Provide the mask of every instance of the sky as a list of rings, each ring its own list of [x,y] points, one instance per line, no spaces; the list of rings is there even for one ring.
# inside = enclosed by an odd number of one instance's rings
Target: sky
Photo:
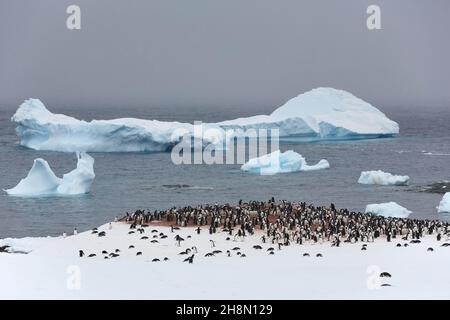
[[[419,0],[310,0],[306,1],[294,0],[86,0],[0,0],[0,108],[17,106],[28,97],[40,98],[46,105],[101,108],[107,107],[202,106],[210,108],[279,106],[290,98],[316,87],[325,86],[347,90],[376,106],[450,107],[450,18],[450,0],[423,1]],[[81,9],[81,30],[69,30],[66,26],[66,7],[76,3]],[[366,25],[367,7],[375,3],[381,8],[381,30],[369,30]]]

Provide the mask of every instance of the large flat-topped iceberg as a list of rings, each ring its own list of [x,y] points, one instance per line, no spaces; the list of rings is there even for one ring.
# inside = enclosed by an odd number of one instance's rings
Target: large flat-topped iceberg
[[[23,196],[61,195],[72,195],[88,193],[95,176],[93,168],[94,163],[94,159],[86,153],[77,153],[77,167],[69,173],[63,175],[62,179],[56,176],[46,161],[40,158],[35,159],[32,167],[27,176],[23,179],[13,188],[4,190],[10,195]]]
[[[403,218],[407,218],[412,212],[409,210],[401,206],[396,203],[391,201],[391,202],[386,203],[374,204],[370,204],[366,206],[365,213],[371,213],[377,215],[383,216],[384,217]]]
[[[165,151],[171,149],[186,134],[202,139],[204,144],[213,143],[218,144],[217,136],[205,134],[209,129],[236,130],[234,136],[246,136],[247,129],[277,129],[281,138],[338,139],[373,138],[392,136],[399,132],[398,124],[388,118],[375,107],[345,91],[328,88],[318,88],[295,97],[269,115],[260,115],[221,122],[203,124],[203,134],[199,137],[191,123],[168,122],[130,118],[85,121],[61,114],[52,114],[39,99],[27,99],[18,109],[11,119],[17,123],[16,131],[20,139],[20,144],[33,149],[72,152],[77,151],[118,152]]]
[[[282,153],[278,149],[277,151],[255,158],[249,160],[248,162],[241,166],[241,170],[254,173],[258,173],[264,175],[271,175],[279,173],[285,173],[301,171],[309,171],[325,169],[329,168],[330,166],[327,160],[323,159],[314,165],[308,165],[304,157],[297,153],[291,150]]]
[[[406,186],[409,182],[409,176],[392,175],[391,173],[384,172],[380,170],[374,171],[362,171],[359,179],[357,183],[364,184],[387,185]]]

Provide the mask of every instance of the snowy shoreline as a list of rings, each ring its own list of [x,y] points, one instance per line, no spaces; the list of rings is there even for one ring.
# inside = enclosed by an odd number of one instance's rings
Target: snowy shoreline
[[[278,250],[277,246],[270,243],[261,244],[261,233],[259,232],[236,241],[226,239],[229,233],[220,231],[210,236],[207,227],[202,228],[199,235],[194,227],[185,227],[172,233],[169,226],[149,226],[142,235],[138,232],[130,234],[130,225],[120,222],[106,223],[98,228],[98,232],[106,231],[103,238],[89,231],[69,237],[9,239],[9,244],[23,250],[32,249],[29,254],[14,254],[0,253],[0,272],[5,275],[0,292],[0,299],[32,299],[265,299],[450,299],[450,274],[446,271],[450,258],[450,247],[442,247],[447,239],[437,242],[435,236],[424,236],[420,243],[413,244],[398,237],[389,242],[383,237],[367,243],[367,250],[362,250],[363,242],[353,243],[344,243],[339,247],[333,247],[327,242],[314,244],[292,245]],[[198,249],[193,265],[182,261],[187,257],[178,253],[194,246]],[[103,249],[110,253],[120,249],[119,257],[104,259]],[[177,233],[185,239],[178,248],[174,237]],[[214,250],[223,251],[209,258],[204,255]],[[380,272],[389,272],[392,278],[379,278]],[[158,243],[151,243],[154,235],[158,235]],[[268,255],[269,247],[274,247],[274,255]],[[80,259],[78,250],[83,250],[86,255]],[[257,244],[263,248],[258,250],[252,247]],[[226,255],[227,249],[231,251],[231,258]],[[167,238],[161,239],[160,233],[166,234]],[[236,252],[235,247],[239,247],[240,256]],[[4,240],[0,240],[0,246],[5,244]],[[213,249],[211,244],[213,238],[215,245]],[[89,253],[97,256],[89,258]],[[149,238],[140,240],[144,235]],[[316,257],[319,252],[323,257]],[[157,257],[160,261],[152,262]],[[135,255],[140,251],[143,255]]]

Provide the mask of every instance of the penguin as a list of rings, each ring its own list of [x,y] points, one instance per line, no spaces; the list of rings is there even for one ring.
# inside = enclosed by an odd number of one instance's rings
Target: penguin
[[[241,254],[240,257],[246,257],[246,255],[245,254]]]
[[[99,237],[103,237],[106,236],[106,232],[104,231],[100,232],[98,234]]]
[[[93,253],[94,254],[89,254],[88,257],[95,257],[97,255]]]
[[[208,253],[203,256],[207,257],[211,257],[215,255],[212,253]]]
[[[386,277],[390,278],[391,276],[391,274],[387,272],[382,272],[381,274],[380,272],[380,277]]]
[[[188,262],[190,264],[194,263],[193,262],[193,260],[195,255],[194,254],[189,257],[183,260],[183,262]]]
[[[155,229],[154,229],[150,231],[152,232],[150,233],[157,233],[159,231]]]
[[[152,237],[153,239],[158,238],[158,235],[153,235]]]
[[[211,247],[215,247],[215,241],[211,240],[209,240],[211,244]]]
[[[134,234],[136,232],[132,231],[129,231],[128,234]]]
[[[227,250],[227,256],[230,257],[231,257],[231,253],[230,250]]]
[[[259,250],[263,248],[259,245],[254,245],[253,248]]]
[[[150,239],[146,236],[143,236],[139,239],[141,240],[145,240]]]
[[[270,247],[266,250],[269,251],[274,251],[274,248],[272,247]]]
[[[241,249],[239,247],[235,247],[231,249],[234,251],[239,250]]]
[[[136,256],[138,256],[142,255],[142,252],[140,251],[136,253]]]
[[[364,251],[368,249],[366,247],[362,247],[361,250]]]
[[[240,255],[241,255],[241,252],[238,252],[235,254]]]
[[[389,284],[385,283],[385,284],[380,285],[383,287],[390,287],[393,285]]]
[[[430,247],[426,250],[429,252],[433,252],[434,250],[434,249]]]
[[[79,250],[79,257],[83,257],[85,255],[83,250]]]
[[[159,241],[157,240],[153,240],[149,242],[153,243],[159,243]]]
[[[164,257],[163,261],[168,261],[170,259],[168,257]]]
[[[133,245],[131,245],[127,248],[132,249],[136,247]]]
[[[77,228],[74,228],[73,235],[77,235],[78,233]]]
[[[274,251],[269,251],[269,255],[274,255]]]
[[[320,253],[318,253],[317,252],[316,257],[322,257],[324,256]]]
[[[159,262],[160,260],[161,259],[155,258],[151,261],[154,262]]]
[[[303,256],[305,257],[309,257],[310,256],[309,253],[304,253]]]
[[[115,249],[115,253],[119,253],[120,251],[120,249]]]
[[[401,247],[403,246],[399,243],[397,243],[396,247]]]
[[[103,249],[102,254],[108,254],[108,253],[105,249],[104,251]]]
[[[218,254],[223,252],[220,250],[215,250],[214,249],[213,254]]]

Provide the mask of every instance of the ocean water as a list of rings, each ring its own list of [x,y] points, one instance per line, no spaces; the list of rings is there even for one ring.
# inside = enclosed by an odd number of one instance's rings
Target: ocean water
[[[314,163],[323,158],[328,160],[332,166],[329,170],[265,176],[240,172],[240,165],[173,165],[169,153],[94,153],[96,178],[90,194],[81,196],[28,198],[7,196],[3,191],[0,195],[0,238],[13,237],[58,235],[64,232],[71,233],[75,227],[81,231],[97,226],[139,208],[150,209],[163,209],[175,206],[211,203],[236,203],[239,199],[250,200],[266,200],[273,196],[277,199],[312,202],[317,205],[327,205],[333,202],[336,206],[362,212],[367,204],[394,201],[413,211],[411,217],[450,220],[450,215],[437,214],[436,207],[443,195],[413,191],[414,187],[450,179],[450,107],[426,108],[393,107],[381,110],[389,117],[399,123],[401,134],[395,138],[338,142],[292,143],[280,145],[282,150],[292,149],[303,155],[309,162]],[[0,112],[0,188],[14,187],[20,179],[26,176],[35,158],[40,157],[45,158],[58,176],[71,170],[76,166],[75,154],[35,151],[19,146],[14,124],[9,120],[16,109],[3,108]],[[110,119],[124,116],[172,121],[176,120],[192,122],[196,120],[211,122],[264,113],[269,113],[273,109],[243,108],[211,110],[206,107],[176,109],[172,108],[77,108],[61,108],[50,106],[51,111],[70,115],[87,120],[96,119]],[[411,177],[411,187],[375,186],[359,185],[357,181],[361,171],[378,169]]]

